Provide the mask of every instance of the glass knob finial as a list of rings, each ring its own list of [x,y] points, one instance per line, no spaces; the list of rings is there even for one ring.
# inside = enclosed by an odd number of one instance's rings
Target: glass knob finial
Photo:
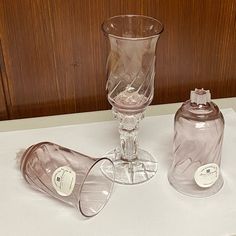
[[[207,102],[208,104],[211,100],[211,94],[209,90],[199,89],[195,88],[194,92],[193,89],[190,94],[190,97],[191,103],[196,103],[197,105],[202,104],[206,105]]]

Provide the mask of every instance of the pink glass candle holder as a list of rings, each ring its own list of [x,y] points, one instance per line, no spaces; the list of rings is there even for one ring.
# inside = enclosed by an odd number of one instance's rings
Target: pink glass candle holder
[[[108,201],[112,192],[114,180],[114,167],[112,161],[107,158],[95,159],[85,155],[50,142],[43,142],[31,146],[23,154],[20,161],[20,169],[26,181],[34,188],[53,197],[73,206],[82,213],[83,216],[90,217],[96,215],[101,211]],[[109,177],[109,180],[101,170],[101,166],[106,167]]]
[[[206,197],[214,194],[220,190],[223,185],[223,180],[220,169],[221,163],[221,150],[223,141],[224,127],[224,118],[218,107],[211,100],[211,96],[209,90],[195,89],[195,91],[191,91],[191,98],[180,107],[175,116],[174,129],[175,133],[174,138],[174,151],[173,149],[174,159],[172,165],[169,171],[168,178],[171,185],[178,191],[184,194],[196,197]]]
[[[153,99],[154,93],[155,64],[156,60],[156,46],[159,38],[163,30],[163,26],[161,22],[151,17],[138,15],[122,15],[109,18],[103,23],[102,28],[109,41],[110,50],[107,62],[107,82],[108,102],[112,105],[115,118],[119,121],[120,145],[109,152],[105,156],[111,158],[115,166],[116,172],[116,176],[115,180],[117,183],[131,185],[145,182],[154,176],[157,170],[157,161],[149,152],[138,147],[138,137],[139,123],[144,117],[144,112]]]

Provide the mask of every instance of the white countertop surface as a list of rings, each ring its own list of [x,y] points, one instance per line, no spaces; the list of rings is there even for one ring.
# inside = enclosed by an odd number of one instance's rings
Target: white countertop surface
[[[1,130],[19,130],[10,132],[0,132],[0,171],[1,175],[0,182],[1,193],[0,198],[0,235],[7,236],[31,236],[54,235],[61,236],[66,235],[95,236],[119,236],[123,235],[132,236],[154,235],[207,236],[229,236],[236,235],[236,173],[235,169],[236,163],[235,153],[236,133],[236,113],[231,109],[223,110],[226,123],[222,157],[222,171],[225,182],[222,190],[212,197],[198,199],[185,196],[175,191],[169,184],[167,178],[167,172],[172,160],[173,115],[155,116],[146,117],[141,123],[140,132],[140,146],[147,150],[157,158],[159,165],[159,170],[155,177],[148,182],[134,186],[115,185],[114,193],[105,208],[96,216],[88,220],[81,220],[74,208],[65,205],[43,194],[33,190],[25,183],[16,165],[15,155],[18,151],[40,141],[50,141],[92,156],[99,157],[119,144],[119,139],[116,121],[110,121],[94,123],[85,123],[94,121],[94,114],[103,114],[96,117],[97,121],[111,119],[107,111],[95,113],[80,114],[9,121],[0,122]],[[152,106],[147,115],[154,115],[156,107],[161,110],[161,106]],[[80,122],[84,124],[70,125],[74,122]],[[51,128],[41,129],[42,126]],[[230,100],[235,104],[235,99]],[[170,108],[167,112],[173,112]],[[168,105],[173,106],[176,110],[176,105]],[[231,106],[228,101],[226,105]]]

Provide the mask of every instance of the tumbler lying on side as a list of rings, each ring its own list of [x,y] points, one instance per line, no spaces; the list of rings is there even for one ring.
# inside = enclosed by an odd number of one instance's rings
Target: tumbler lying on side
[[[64,202],[74,206],[78,210],[86,217],[90,217],[99,213],[107,203],[111,195],[114,182],[114,166],[111,160],[107,158],[94,159],[85,155],[63,147],[53,143],[47,142],[43,142],[31,146],[23,154],[20,161],[20,169],[25,179],[32,187]],[[101,170],[101,166],[106,166],[105,170],[110,173],[104,173],[109,176],[109,180]]]
[[[199,197],[206,197],[218,192],[223,185],[223,179],[220,172],[221,158],[221,149],[223,140],[224,126],[224,121],[223,116],[218,107],[211,100],[209,90],[195,89],[196,90],[191,92],[191,99],[185,102],[177,112],[175,116],[174,154],[174,158],[172,166],[169,172],[169,181],[176,190],[187,195]]]

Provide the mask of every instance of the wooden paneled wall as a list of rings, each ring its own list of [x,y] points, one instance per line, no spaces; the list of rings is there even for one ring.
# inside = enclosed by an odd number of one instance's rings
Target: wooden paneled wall
[[[106,99],[105,86],[106,82],[105,67],[107,52],[107,43],[101,31],[101,23],[110,16],[121,14],[142,14],[152,16],[161,20],[166,27],[159,41],[157,53],[157,72],[153,104],[176,102],[186,100],[189,96],[189,91],[196,87],[210,89],[214,98],[236,96],[236,0],[66,0],[0,0],[0,35],[3,58],[0,65],[5,72],[0,84],[0,119],[9,118],[9,119],[106,109],[110,107]]]
[[[6,102],[5,97],[3,89],[2,80],[2,76],[0,72],[0,120],[8,119],[8,116]]]
[[[4,61],[2,53],[1,44],[1,40],[0,43],[0,120],[4,120],[9,118],[8,114],[6,100],[6,96],[4,90],[3,79],[6,74],[4,65]]]

